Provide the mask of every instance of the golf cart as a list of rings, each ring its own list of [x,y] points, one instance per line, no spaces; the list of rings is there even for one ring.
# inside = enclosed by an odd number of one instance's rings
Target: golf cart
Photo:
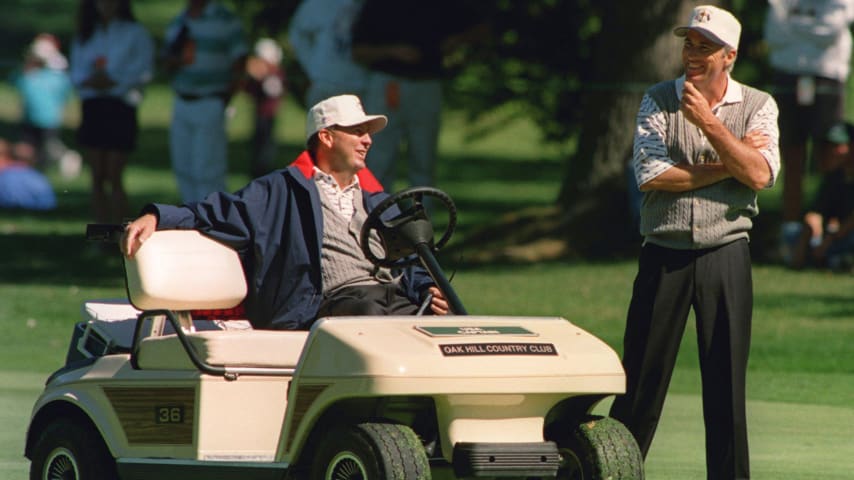
[[[452,316],[331,317],[318,319],[308,331],[264,331],[251,329],[245,320],[231,318],[248,291],[237,252],[192,230],[157,231],[125,265],[128,300],[86,302],[85,320],[76,326],[65,366],[50,376],[34,407],[26,439],[25,454],[31,461],[30,479],[316,479],[409,479],[495,477],[585,479],[643,479],[642,457],[630,432],[616,420],[590,414],[599,401],[624,391],[625,377],[618,357],[608,345],[563,318],[468,316],[433,255],[448,241],[455,227],[456,209],[447,194],[422,186],[392,195],[371,212],[361,233],[366,254],[375,264],[402,267],[417,261],[422,264],[448,298]],[[449,221],[437,242],[423,197],[433,197],[430,209],[446,207]],[[89,236],[117,240],[121,229],[90,226]],[[385,250],[378,255],[365,240],[372,230],[380,235]]]

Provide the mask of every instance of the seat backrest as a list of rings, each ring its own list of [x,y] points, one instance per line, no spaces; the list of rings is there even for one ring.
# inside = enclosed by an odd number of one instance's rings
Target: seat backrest
[[[205,236],[194,230],[165,230],[155,232],[140,248],[133,258],[125,258],[125,267],[129,300],[133,306],[140,310],[154,310],[158,309],[180,311],[199,309],[224,309],[238,306],[247,294],[247,288],[244,273],[237,253],[229,247]]]

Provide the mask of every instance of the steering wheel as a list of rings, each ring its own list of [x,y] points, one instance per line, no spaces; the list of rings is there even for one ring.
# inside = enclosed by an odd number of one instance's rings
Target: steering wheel
[[[361,231],[360,240],[362,250],[368,260],[378,266],[392,268],[402,268],[419,262],[419,258],[416,254],[418,244],[426,244],[434,253],[442,248],[448,241],[452,235],[456,225],[456,207],[449,196],[436,188],[422,186],[410,188],[391,195],[378,204],[367,217]],[[448,212],[448,224],[440,240],[434,243],[434,235],[433,228],[424,206],[424,196],[433,197],[439,200]],[[369,240],[372,230],[377,231],[385,252],[385,258],[379,258],[371,249]],[[383,220],[382,215],[396,205],[400,213],[388,220]]]

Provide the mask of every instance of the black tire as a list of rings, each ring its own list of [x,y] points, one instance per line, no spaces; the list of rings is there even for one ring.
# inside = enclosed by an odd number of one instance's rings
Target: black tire
[[[623,424],[614,419],[606,417],[590,416],[581,423],[567,428],[568,433],[555,437],[562,458],[557,477],[560,480],[640,480],[644,479],[643,459],[638,446],[633,436]]]
[[[116,464],[99,433],[90,423],[68,419],[60,419],[48,425],[42,432],[34,445],[30,473],[30,480],[112,480],[117,479]]]
[[[431,478],[429,466],[425,451],[419,439],[408,426],[384,423],[362,423],[331,431],[321,440],[313,462],[310,478],[314,480],[427,480]]]

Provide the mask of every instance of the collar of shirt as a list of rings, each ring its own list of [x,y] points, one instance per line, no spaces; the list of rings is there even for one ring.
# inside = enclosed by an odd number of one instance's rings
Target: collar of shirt
[[[354,198],[355,191],[361,189],[358,177],[354,176],[353,182],[342,189],[332,175],[324,172],[315,166],[314,169],[314,179],[321,193],[324,194],[333,206],[335,211],[348,219],[352,218],[355,211]]]
[[[738,103],[743,102],[743,95],[741,85],[737,82],[727,73],[728,84],[727,82],[727,88],[721,101],[717,104],[712,106],[713,111],[723,105]],[[678,99],[681,103],[685,80],[685,74],[675,80],[675,87]]]

